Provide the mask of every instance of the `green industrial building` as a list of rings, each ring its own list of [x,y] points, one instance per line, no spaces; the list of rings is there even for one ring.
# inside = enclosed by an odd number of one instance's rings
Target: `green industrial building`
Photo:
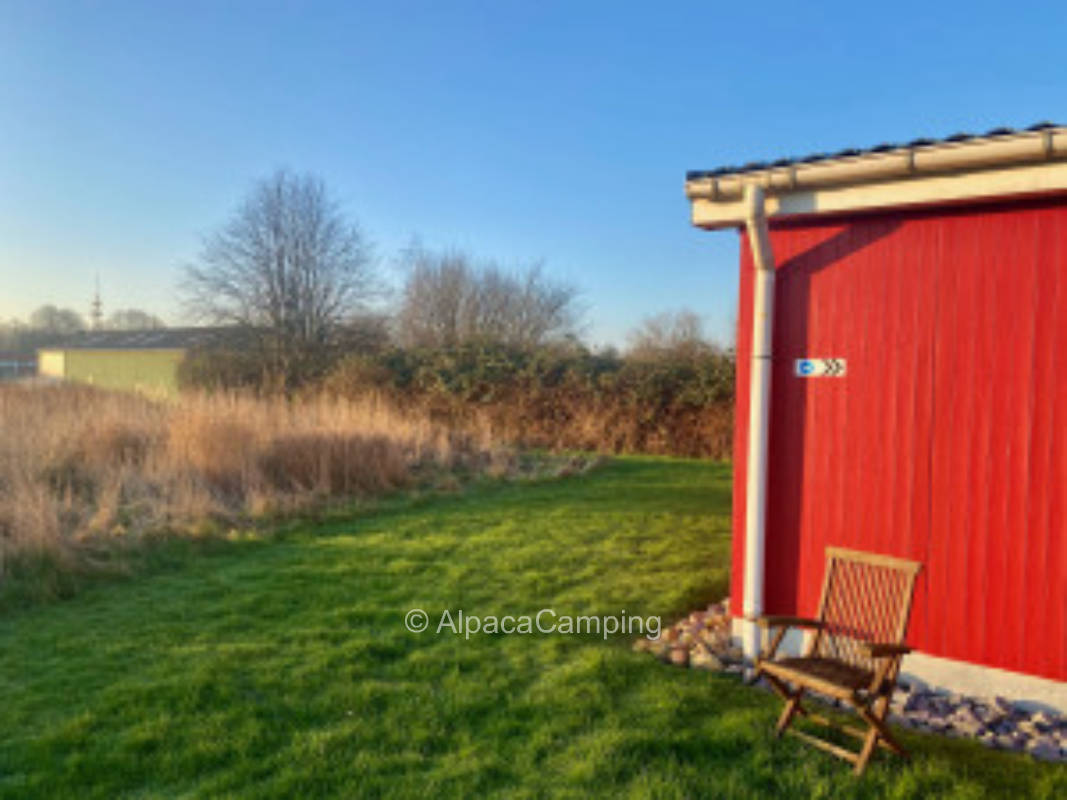
[[[55,345],[38,350],[38,375],[45,378],[62,379],[90,384],[104,388],[141,391],[153,395],[175,395],[178,391],[178,367],[190,349],[214,345],[227,329],[211,328],[162,328],[158,329],[127,331],[91,331]]]

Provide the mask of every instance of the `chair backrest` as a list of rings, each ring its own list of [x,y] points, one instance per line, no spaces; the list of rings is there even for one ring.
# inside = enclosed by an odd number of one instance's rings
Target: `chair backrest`
[[[912,601],[915,582],[922,565],[914,561],[828,546],[822,593],[817,617],[826,626],[816,633],[809,650],[809,655],[834,658],[866,670],[873,670],[874,664],[861,646],[861,642],[900,644],[904,641]]]

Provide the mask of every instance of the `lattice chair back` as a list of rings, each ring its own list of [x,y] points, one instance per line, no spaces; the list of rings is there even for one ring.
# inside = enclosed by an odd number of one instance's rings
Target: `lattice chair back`
[[[807,655],[837,660],[866,671],[875,670],[874,661],[861,642],[899,644],[904,642],[915,583],[922,564],[909,560],[830,547],[827,551],[827,561],[818,616],[825,626],[815,634]]]

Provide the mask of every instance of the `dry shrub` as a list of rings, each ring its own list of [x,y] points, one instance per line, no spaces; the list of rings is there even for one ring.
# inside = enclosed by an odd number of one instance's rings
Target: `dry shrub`
[[[0,551],[5,567],[12,555],[53,556],[66,564],[71,562],[72,554],[69,539],[64,535],[63,524],[71,520],[69,505],[63,498],[56,498],[55,493],[46,485],[20,482],[5,487],[5,491],[0,500],[0,535],[2,535],[3,547]]]
[[[127,465],[138,467],[143,464],[158,435],[153,431],[144,426],[116,420],[104,420],[99,424],[90,426],[84,429],[75,452],[80,459],[89,464],[107,467],[116,467]]]
[[[315,396],[295,400],[231,395],[188,395],[168,404],[138,396],[69,385],[0,386],[0,570],[6,572],[19,560],[49,558],[60,571],[91,567],[91,556],[103,543],[118,538],[130,544],[152,531],[199,533],[207,520],[234,520],[258,514],[305,509],[330,499],[377,494],[407,485],[424,470],[483,470],[502,459],[484,431],[454,431],[413,413],[402,413],[374,395],[352,400]]]
[[[171,463],[181,465],[199,477],[213,490],[223,495],[240,496],[249,483],[251,455],[256,445],[255,433],[248,425],[240,421],[179,408],[169,420],[166,458]]]
[[[480,429],[485,437],[524,448],[537,448],[559,451],[578,450],[614,454],[637,453],[725,459],[731,455],[733,443],[733,408],[731,404],[721,403],[696,408],[672,407],[665,410],[642,408],[624,398],[607,397],[569,396],[563,393],[543,393],[535,396],[471,403],[435,397],[406,404],[444,425]]]
[[[307,491],[328,495],[375,493],[401,487],[409,475],[408,460],[401,443],[382,435],[306,433],[282,436],[270,442],[259,457],[258,467],[268,487],[287,492]]]

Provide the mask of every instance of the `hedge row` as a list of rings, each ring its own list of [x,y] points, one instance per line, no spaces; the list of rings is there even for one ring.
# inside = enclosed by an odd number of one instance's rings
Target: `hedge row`
[[[526,446],[622,453],[648,453],[724,459],[730,457],[734,382],[734,354],[707,346],[665,351],[642,357],[624,357],[612,351],[595,352],[574,343],[523,349],[494,343],[474,343],[449,348],[419,349],[390,347],[310,360],[298,391],[321,392],[351,398],[372,392],[385,395],[398,406],[429,414],[436,422],[489,426],[493,435]],[[293,381],[273,381],[263,358],[251,349],[197,353],[184,363],[180,377],[184,386],[211,389],[245,389],[265,393],[293,389]]]
[[[494,434],[523,445],[559,449],[579,449],[618,453],[644,453],[729,458],[731,445],[734,374],[733,354],[708,348],[698,353],[662,354],[654,359],[625,358],[613,353],[596,353],[577,346],[519,349],[481,343],[446,349],[393,349],[374,355],[350,356],[342,360],[320,384],[328,392],[350,397],[369,390],[385,393],[398,404],[426,411],[438,420],[468,424],[478,421],[490,425]]]

